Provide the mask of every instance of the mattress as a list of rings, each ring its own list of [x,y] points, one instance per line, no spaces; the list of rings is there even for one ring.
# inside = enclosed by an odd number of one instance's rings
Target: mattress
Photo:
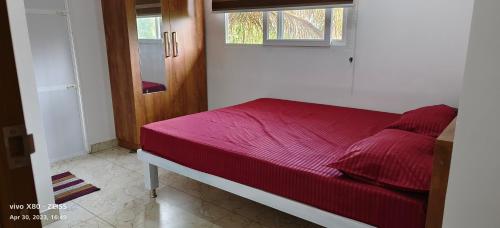
[[[349,108],[272,99],[260,99],[243,104],[145,125],[141,130],[141,142],[143,150],[185,166],[307,204],[314,207],[375,226],[391,228],[400,227],[424,227],[427,195],[423,194],[400,192],[353,180],[327,165],[337,160],[352,143],[375,134],[401,116],[396,114]]]
[[[166,88],[163,84],[152,82],[146,81],[142,81],[143,94],[144,93],[152,93],[156,92],[165,91],[166,89]]]

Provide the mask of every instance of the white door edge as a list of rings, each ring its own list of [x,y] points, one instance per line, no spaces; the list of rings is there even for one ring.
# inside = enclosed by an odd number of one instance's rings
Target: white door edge
[[[86,127],[86,123],[83,104],[82,95],[80,87],[80,80],[75,46],[73,33],[71,19],[71,15],[69,9],[69,0],[64,0],[65,6],[66,16],[69,36],[73,65],[75,80],[77,86],[76,89],[77,90],[80,113],[80,115],[83,137],[83,141],[85,149],[89,154],[90,152],[90,146],[88,142],[88,139]]]

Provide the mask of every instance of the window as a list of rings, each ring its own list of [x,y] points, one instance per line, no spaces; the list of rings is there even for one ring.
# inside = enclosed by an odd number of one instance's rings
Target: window
[[[157,40],[161,39],[161,17],[159,16],[145,16],[143,17],[137,17],[137,27],[138,39],[144,39]]]
[[[336,43],[342,43],[344,40],[345,8],[317,9],[293,10],[258,12],[248,12],[226,13],[226,44],[253,44],[274,45],[297,46],[329,46]]]

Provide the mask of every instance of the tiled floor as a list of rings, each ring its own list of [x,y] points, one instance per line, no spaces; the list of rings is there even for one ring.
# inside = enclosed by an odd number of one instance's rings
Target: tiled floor
[[[308,222],[259,204],[168,171],[160,170],[160,186],[157,199],[151,199],[148,192],[143,185],[142,163],[137,159],[135,154],[121,148],[114,149],[55,163],[52,167],[53,174],[70,171],[78,177],[102,189],[101,190],[66,203],[68,209],[59,211],[66,219],[50,224],[46,228],[73,227],[166,227],[170,228],[181,227],[228,227],[232,228],[245,227],[318,227]]]

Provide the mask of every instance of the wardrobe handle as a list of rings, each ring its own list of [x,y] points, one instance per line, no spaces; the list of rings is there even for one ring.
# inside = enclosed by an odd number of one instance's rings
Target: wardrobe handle
[[[165,57],[168,58],[170,57],[171,44],[170,43],[168,32],[164,32],[164,43],[165,53]]]
[[[173,50],[173,57],[177,57],[179,53],[178,54],[178,49],[177,34],[176,32],[172,32],[172,36]]]

